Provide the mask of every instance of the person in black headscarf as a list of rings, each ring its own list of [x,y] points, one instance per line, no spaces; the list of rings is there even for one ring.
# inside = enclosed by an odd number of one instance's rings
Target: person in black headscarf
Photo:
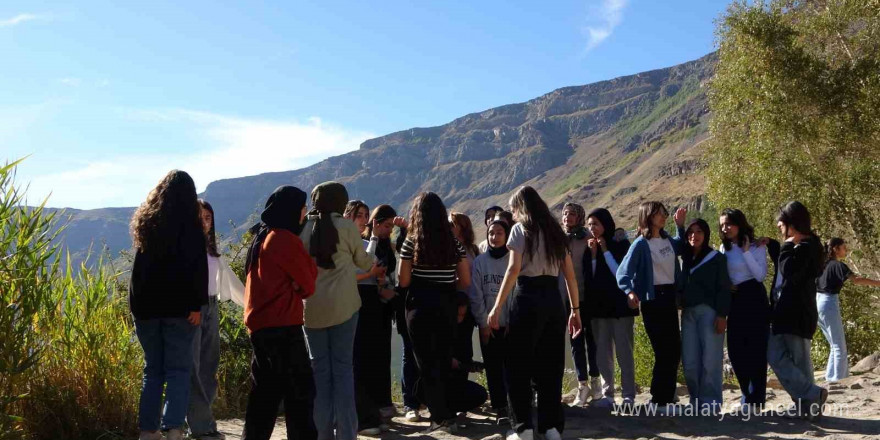
[[[597,364],[604,381],[602,392],[604,397],[595,404],[601,407],[610,408],[615,404],[615,371],[614,367],[615,355],[621,372],[621,380],[624,411],[632,408],[636,394],[635,369],[633,352],[634,342],[634,317],[638,315],[638,309],[631,309],[627,304],[626,296],[617,285],[616,274],[619,264],[628,251],[630,243],[626,238],[619,240],[615,239],[617,230],[614,219],[608,210],[601,208],[592,210],[587,217],[586,226],[592,237],[588,242],[588,251],[584,253],[583,266],[586,304],[597,349]]]
[[[682,292],[680,304],[683,308],[681,322],[682,363],[693,412],[697,415],[717,415],[722,403],[722,370],[724,339],[731,299],[731,286],[725,255],[708,246],[711,232],[708,224],[702,218],[691,221],[686,230],[686,241],[682,255]]]
[[[317,431],[313,419],[313,404],[315,389],[311,364],[303,333],[303,301],[315,292],[317,268],[298,236],[305,213],[306,194],[293,186],[281,186],[269,197],[259,223],[252,228],[253,237],[246,260],[245,323],[249,333],[254,352],[251,368],[252,389],[249,395],[242,438],[248,440],[268,440],[272,434],[280,402],[284,402],[288,438],[311,440],[317,439]]]

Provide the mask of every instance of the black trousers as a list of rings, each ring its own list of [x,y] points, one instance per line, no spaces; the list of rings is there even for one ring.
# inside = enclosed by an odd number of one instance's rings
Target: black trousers
[[[302,326],[290,326],[260,329],[249,336],[254,352],[251,368],[252,388],[248,398],[244,430],[241,439],[248,440],[268,440],[273,432],[280,403],[284,402],[287,437],[292,440],[316,440],[317,433],[313,418],[313,402],[315,395],[315,387],[311,365]]]
[[[506,381],[505,362],[507,342],[507,327],[493,330],[488,342],[480,344],[485,370],[486,379],[492,408],[496,410],[507,408],[508,404],[507,385]]]
[[[651,402],[660,405],[674,403],[677,383],[677,376],[681,355],[681,343],[679,318],[674,289],[673,285],[659,285],[655,287],[656,299],[641,302],[641,308],[645,329],[651,344],[655,358],[651,383]]]
[[[730,360],[741,389],[743,404],[764,404],[766,399],[767,362],[767,351],[770,326],[770,311],[768,297],[764,285],[753,279],[736,286],[732,294],[731,307],[728,318],[728,328],[727,341]]]
[[[357,285],[362,303],[360,310],[354,343],[353,363],[355,390],[355,399],[360,429],[376,427],[381,423],[380,408],[391,406],[391,353],[392,313],[391,304],[382,302],[379,296],[377,286]]]
[[[487,400],[488,396],[486,389],[480,385],[467,379],[469,374],[455,371],[451,375],[449,386],[450,390],[449,397],[449,405],[453,412],[458,413],[471,411],[481,406]]]
[[[450,406],[449,397],[449,386],[456,316],[454,298],[456,290],[454,284],[432,283],[415,279],[409,288],[406,300],[406,320],[414,355],[419,371],[419,377],[416,387],[416,395],[419,400],[426,403],[431,415],[431,420],[438,423],[453,418],[455,414]]]
[[[564,370],[566,321],[565,310],[558,288],[558,278],[550,276],[519,277],[510,301],[510,314],[507,341],[507,353],[505,366],[508,376],[511,421],[516,431],[520,433],[528,429],[534,429],[532,419],[532,381],[536,386],[538,394],[537,422],[539,434],[555,427],[561,434],[564,427],[564,415],[561,404],[562,383]]]

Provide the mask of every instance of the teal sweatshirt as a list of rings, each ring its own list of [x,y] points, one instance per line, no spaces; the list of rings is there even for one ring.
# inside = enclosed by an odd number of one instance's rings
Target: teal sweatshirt
[[[683,281],[683,289],[681,303],[683,307],[693,307],[702,304],[708,305],[714,309],[719,317],[725,317],[729,314],[731,299],[731,284],[728,273],[726,257],[717,251],[713,251],[691,269],[685,265],[682,269]]]

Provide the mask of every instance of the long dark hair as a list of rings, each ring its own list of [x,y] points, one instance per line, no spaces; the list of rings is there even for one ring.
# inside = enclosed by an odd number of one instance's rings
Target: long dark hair
[[[836,248],[845,244],[846,244],[845,239],[837,237],[833,237],[826,242],[825,247],[825,251],[826,257],[825,262],[826,264],[832,260],[836,260]]]
[[[652,219],[655,214],[659,212],[665,212],[668,216],[668,211],[661,201],[648,201],[639,205],[638,228],[638,235],[648,239],[654,238],[651,233]],[[660,231],[660,236],[665,238],[666,234],[665,231],[661,228]]]
[[[749,224],[745,215],[741,210],[733,208],[727,208],[722,211],[721,216],[727,217],[727,221],[737,226],[738,228],[738,234],[736,240],[736,245],[741,246],[745,243],[747,237],[750,243],[755,243],[754,228]],[[729,251],[732,247],[733,241],[727,238],[721,229],[721,225],[719,222],[719,234],[721,237],[724,248]]]
[[[512,196],[509,203],[513,211],[517,213],[525,233],[526,255],[534,255],[539,241],[543,242],[545,256],[551,264],[558,265],[564,261],[568,251],[568,240],[560,225],[552,215],[547,205],[536,191],[531,186],[523,186]]]
[[[370,210],[368,206],[363,201],[359,200],[352,200],[347,203],[342,216],[353,221],[361,208],[365,209],[369,215]]]
[[[439,196],[432,192],[422,192],[414,200],[410,214],[410,228],[408,232],[408,237],[413,244],[413,264],[423,266],[445,266],[457,264],[459,260],[456,249],[455,241],[448,218],[447,210]]]
[[[451,222],[459,228],[461,237],[461,244],[476,257],[480,254],[479,248],[475,244],[475,235],[470,218],[465,214],[458,212],[453,212],[450,214]]]
[[[204,233],[201,223],[199,207],[194,181],[186,172],[172,169],[149,194],[145,202],[138,207],[131,220],[130,229],[134,246],[140,252],[150,251],[164,256],[175,252],[180,243],[189,243],[188,238],[196,236],[204,244]]]
[[[395,218],[397,214],[393,207],[387,204],[383,204],[376,207],[369,216],[362,237],[365,240],[369,240],[372,235],[373,225],[375,221],[381,222],[386,220]],[[361,204],[363,208],[367,205]],[[356,214],[357,210],[354,211]]]
[[[816,242],[819,256],[819,271],[824,266],[825,256],[825,252],[818,235],[812,230],[811,216],[808,209],[800,201],[791,201],[781,208],[776,218],[777,222],[782,222],[787,228],[792,228],[801,233],[809,236]]]
[[[220,257],[217,247],[215,228],[215,224],[214,211],[211,204],[203,199],[198,199],[199,207],[203,209],[211,214],[211,225],[209,230],[206,234],[206,239],[207,251],[210,256],[216,257]]]

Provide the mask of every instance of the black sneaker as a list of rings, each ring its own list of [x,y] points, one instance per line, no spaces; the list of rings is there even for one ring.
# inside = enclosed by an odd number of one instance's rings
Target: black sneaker
[[[821,388],[820,395],[818,402],[811,402],[808,408],[808,412],[806,415],[807,420],[814,422],[820,421],[824,410],[824,407],[828,397],[828,390],[824,388]]]
[[[496,410],[496,425],[500,425],[504,423],[509,423],[509,416],[508,409],[506,408],[501,408]]]

